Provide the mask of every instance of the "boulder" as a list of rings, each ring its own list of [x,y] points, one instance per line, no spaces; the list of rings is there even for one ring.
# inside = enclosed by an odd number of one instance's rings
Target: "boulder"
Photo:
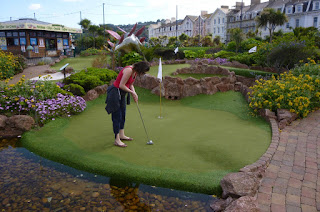
[[[296,113],[293,113],[291,112],[287,109],[277,109],[277,111],[278,121],[285,120],[289,121],[287,122],[290,123],[296,119],[298,118],[296,117],[298,117]]]
[[[160,88],[159,90],[160,86],[155,87],[154,89],[152,89],[151,93],[152,93],[156,95],[160,96]],[[162,97],[166,95],[165,94],[163,85],[162,83],[161,90],[161,95]]]
[[[193,85],[201,83],[200,82],[200,80],[198,80],[192,77],[188,77],[188,78],[184,80],[185,85]]]
[[[98,86],[95,88],[94,89],[99,95],[104,94],[106,93],[108,86],[109,85],[100,85],[102,86]]]
[[[202,93],[202,89],[200,83],[192,85],[185,85],[183,91],[183,97],[194,96]]]
[[[16,128],[12,128],[8,126],[5,129],[1,130],[0,131],[0,139],[5,138],[15,138],[21,135],[23,135],[21,134],[25,131],[19,130]]]
[[[216,94],[214,93],[218,92],[218,90],[216,86],[214,85],[220,82],[220,78],[218,77],[205,77],[207,78],[203,78],[200,80],[200,84],[202,89],[202,93],[207,94]]]
[[[245,64],[241,64],[240,62],[236,61],[232,61],[232,67],[238,68],[249,69],[249,66]]]
[[[234,90],[236,91],[240,91],[242,86],[242,83],[240,82],[236,82],[235,85]]]
[[[268,119],[271,118],[277,119],[277,118],[274,112],[273,112],[268,109],[260,109],[259,112],[260,116],[266,119],[266,120],[270,120]]]
[[[240,82],[248,87],[250,87],[255,83],[255,79],[253,78],[249,78],[242,76],[236,75],[236,81],[239,82]]]
[[[15,115],[7,119],[7,124],[10,126],[15,128],[20,131],[27,131],[31,129],[34,125],[35,123],[34,119],[30,116],[26,115]]]
[[[5,128],[7,119],[8,119],[6,116],[2,115],[0,115],[0,130]]]
[[[217,199],[213,201],[210,205],[210,208],[215,212],[219,212],[224,210],[233,200],[233,198],[229,197],[226,200],[222,199]]]
[[[253,197],[245,196],[244,197],[240,197],[240,198],[232,202],[224,211],[225,212],[237,212],[241,211],[250,212],[258,212],[260,211],[258,207],[258,205],[256,201]]]
[[[216,86],[220,92],[224,92],[229,91],[229,86],[223,83],[221,83],[217,85]]]
[[[159,85],[159,79],[158,79],[155,77],[148,74],[144,74],[146,75],[139,76],[137,77],[135,82],[134,85],[145,88],[151,90]]]
[[[99,94],[93,89],[91,90],[89,90],[84,97],[83,97],[85,101],[91,101],[99,97]]]
[[[52,73],[56,73],[58,71],[51,69],[49,69],[45,71],[45,73],[52,74]]]
[[[259,186],[259,180],[255,174],[250,172],[239,172],[237,173],[230,173],[225,176],[224,177],[221,181],[220,183],[223,191],[222,197],[224,198],[231,197],[236,198],[244,196],[254,196]]]

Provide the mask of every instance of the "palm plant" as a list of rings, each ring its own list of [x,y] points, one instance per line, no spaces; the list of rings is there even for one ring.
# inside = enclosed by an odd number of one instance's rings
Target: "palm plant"
[[[234,41],[236,45],[236,51],[237,53],[241,45],[241,42],[244,40],[245,36],[243,32],[240,28],[234,28],[229,30],[230,36],[231,41]]]
[[[255,20],[259,29],[261,27],[266,27],[269,29],[270,39],[270,44],[272,41],[272,36],[276,27],[282,25],[288,21],[288,19],[286,15],[280,11],[275,11],[275,9],[271,8],[265,8],[262,12],[260,16],[257,16]]]

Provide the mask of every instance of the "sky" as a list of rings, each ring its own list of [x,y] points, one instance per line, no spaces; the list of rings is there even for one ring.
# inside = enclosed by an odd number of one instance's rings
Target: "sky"
[[[217,0],[136,0],[120,0],[116,1],[104,0],[0,0],[1,4],[0,21],[1,22],[9,21],[10,19],[15,20],[22,18],[35,18],[38,20],[55,24],[61,24],[68,27],[79,28],[80,18],[86,18],[96,25],[105,23],[117,25],[134,24],[138,22],[156,21],[159,19],[171,19],[172,17],[176,18],[176,10],[178,19],[184,19],[186,15],[190,15],[199,16],[202,10],[212,13],[222,5],[226,5],[232,8],[237,0],[225,0],[221,1]],[[250,0],[243,0],[246,6],[250,4]],[[104,18],[103,15],[103,2],[104,4]]]

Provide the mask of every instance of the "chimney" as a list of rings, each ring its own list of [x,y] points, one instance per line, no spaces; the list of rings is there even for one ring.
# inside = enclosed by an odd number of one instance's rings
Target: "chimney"
[[[170,23],[170,19],[166,19],[165,22],[165,24],[169,24]]]
[[[251,5],[256,5],[261,3],[261,0],[251,0]]]
[[[222,5],[221,8],[224,9],[229,9],[229,6]]]
[[[236,2],[235,10],[236,8],[236,10],[240,10],[242,6],[243,8],[244,6],[244,1],[243,3],[241,2]]]
[[[176,20],[173,16],[171,19],[171,23],[175,22]]]
[[[201,16],[207,15],[209,13],[206,11],[201,11]]]

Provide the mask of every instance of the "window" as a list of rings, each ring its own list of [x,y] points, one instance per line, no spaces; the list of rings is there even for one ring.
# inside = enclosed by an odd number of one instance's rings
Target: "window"
[[[218,24],[220,24],[220,18],[218,18]]]
[[[13,37],[18,37],[18,32],[13,32],[12,35],[13,33]]]
[[[287,14],[291,14],[292,12],[292,7],[288,7],[287,10]]]
[[[218,27],[218,33],[220,33],[220,27]]]
[[[319,10],[320,8],[320,2],[318,1],[319,2],[315,2],[314,5],[314,10]]]
[[[39,37],[43,37],[43,32],[37,32],[37,36]]]
[[[277,11],[281,11],[283,9],[281,8],[277,8]]]
[[[216,33],[216,28],[214,28],[214,33]]]
[[[301,13],[302,11],[302,5],[297,5],[296,8],[296,12]]]
[[[290,28],[290,24],[288,23],[286,23],[286,28]]]
[[[317,28],[318,26],[318,17],[314,17],[313,22],[313,26]]]
[[[49,50],[56,50],[56,40],[54,39],[46,39],[46,49]]]
[[[30,45],[32,46],[36,46],[37,44],[37,38],[30,38]]]
[[[7,32],[7,37],[12,37],[12,32]]]
[[[223,19],[222,17],[222,23],[226,22],[225,21],[224,17]]]
[[[0,37],[6,37],[5,32],[0,32]]]
[[[216,24],[216,19],[214,19],[214,24]]]
[[[224,27],[222,27],[221,30],[222,33],[224,33]]]
[[[299,27],[299,19],[296,19],[296,26],[294,27]]]
[[[14,46],[14,38],[7,38],[7,46]]]

